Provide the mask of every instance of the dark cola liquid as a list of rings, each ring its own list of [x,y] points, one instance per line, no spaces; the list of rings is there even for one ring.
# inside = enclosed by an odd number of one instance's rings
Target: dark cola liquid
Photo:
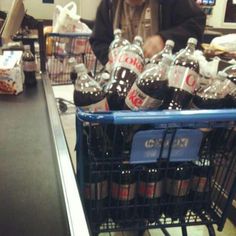
[[[118,165],[116,171],[117,172],[114,172],[112,181],[111,185],[112,205],[113,206],[112,210],[110,214],[114,222],[122,226],[128,226],[132,224],[134,217],[135,212],[134,211],[135,194],[136,186],[136,180],[134,172],[131,167],[130,164],[125,164],[121,163],[123,164]]]
[[[71,71],[70,74],[70,79],[72,82],[72,84],[75,84],[75,80],[77,79],[77,72],[75,71]]]
[[[192,181],[190,194],[191,210],[198,213],[202,211],[202,210],[206,210],[210,207],[211,203],[210,204],[211,181],[214,171],[213,166],[211,165],[209,160],[202,160],[200,161],[196,161],[193,165],[193,177]]]
[[[232,93],[227,95],[226,98],[226,107],[229,108],[236,108],[236,92],[234,92]],[[225,72],[228,74],[227,79],[231,81],[235,86],[236,84],[236,66],[231,67],[227,70],[226,68]]]
[[[76,106],[81,107],[92,105],[97,103],[105,98],[105,94],[102,90],[94,89],[93,93],[92,91],[90,91],[74,90],[74,102]]]
[[[193,97],[197,83],[196,79],[195,78],[194,80],[192,76],[184,76],[180,72],[180,75],[177,75],[177,79],[176,84],[181,84],[181,86],[179,87],[175,87],[174,85],[169,87],[169,92],[167,99],[165,103],[167,105],[167,109],[174,110],[179,110],[186,109],[189,105]],[[179,66],[183,68],[188,68],[198,74],[199,72],[199,65],[195,61],[190,59],[186,57],[180,57],[176,59],[174,63],[174,67]],[[172,78],[169,79],[172,79],[176,74],[177,73],[172,73]]]
[[[89,220],[92,224],[95,224],[97,228],[98,227],[107,219],[108,215],[107,209],[106,208],[108,200],[108,182],[106,176],[103,172],[103,168],[102,165],[97,165],[95,168],[93,165],[91,169],[88,165],[87,167],[87,171],[85,171],[84,196],[85,202],[85,206]]]
[[[220,109],[224,107],[225,103],[226,100],[222,98],[222,99],[205,98],[197,94],[193,99],[193,103],[194,107],[195,107],[199,109]]]
[[[143,92],[151,97],[161,101],[165,98],[166,94],[166,93],[168,90],[168,80],[164,80],[160,81],[156,80],[151,80],[150,75],[145,81],[145,79],[137,83],[138,88],[143,91]]]
[[[170,217],[174,220],[184,217],[188,211],[189,205],[188,199],[189,199],[190,182],[191,178],[191,170],[189,165],[187,164],[172,164],[171,168],[168,170],[166,182],[166,191],[165,198],[164,198],[167,202],[167,204],[164,208],[164,212],[166,217]]]
[[[33,54],[29,51],[28,50],[23,53],[22,61],[23,59],[23,70],[25,78],[25,82],[24,82],[26,87],[32,87],[36,86],[37,82],[36,77],[36,69],[35,58]]]
[[[225,101],[225,107],[228,108],[236,108],[236,96],[228,94],[227,96],[226,94]]]
[[[144,169],[141,174],[139,183],[138,188],[138,198],[140,206],[138,211],[139,213],[140,218],[145,219],[152,223],[156,221],[160,218],[161,215],[163,210],[160,204],[163,191],[163,174],[161,170],[154,164],[153,163],[148,165],[144,168]]]
[[[125,101],[125,99],[130,89],[137,77],[137,74],[124,67],[117,67],[114,72],[113,74],[113,78],[106,88],[107,96],[108,103],[110,110],[123,110]]]

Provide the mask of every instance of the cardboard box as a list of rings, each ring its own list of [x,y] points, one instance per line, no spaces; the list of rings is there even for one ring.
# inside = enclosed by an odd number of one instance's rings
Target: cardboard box
[[[22,59],[21,61],[22,55],[22,51],[4,51],[4,55],[0,55],[0,94],[9,94],[16,95],[23,91],[24,76],[22,68]]]

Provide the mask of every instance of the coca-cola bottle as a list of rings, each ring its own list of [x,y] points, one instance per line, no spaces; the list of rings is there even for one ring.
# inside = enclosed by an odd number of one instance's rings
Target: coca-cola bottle
[[[95,78],[95,79],[104,90],[106,86],[110,81],[110,75],[107,71],[103,71],[103,72],[98,73]]]
[[[122,30],[120,29],[115,29],[114,32],[114,38],[109,47],[108,61],[105,67],[105,70],[110,73],[112,72],[114,65],[118,56],[118,55],[123,47],[130,44],[130,42],[122,37]]]
[[[36,66],[35,57],[31,51],[30,49],[30,45],[24,45],[24,50],[22,58],[23,64],[23,70],[25,78],[25,79],[24,83],[26,87],[32,87],[36,86],[37,82],[36,77]]]
[[[225,78],[228,82],[228,93],[226,97],[226,108],[236,108],[236,66],[234,65],[233,65],[226,68],[221,72],[219,72],[219,75]]]
[[[211,184],[211,179],[213,175],[214,171],[213,165],[211,164],[210,160],[204,159],[199,160],[201,161],[195,161],[193,164],[193,177],[191,187],[190,195],[191,209],[195,212],[200,212],[203,210],[207,210],[207,209],[211,204],[210,200]]]
[[[174,110],[180,110],[184,109],[188,107],[195,92],[198,86],[199,72],[199,62],[195,59],[194,54],[195,48],[197,44],[197,40],[194,38],[189,38],[186,48],[176,56],[172,65],[170,69],[169,76],[169,93],[168,98],[166,103],[167,105],[167,109]]]
[[[165,54],[159,64],[154,65],[151,67],[143,71],[137,79],[131,88],[125,100],[126,108],[133,110],[147,110],[156,109],[160,108],[163,102],[168,90],[168,73],[170,65],[172,61],[171,57]]]
[[[106,96],[104,92],[97,82],[90,77],[87,73],[87,70],[84,64],[79,64],[74,67],[77,72],[77,78],[75,82],[74,91],[74,104],[84,111],[89,112],[106,111],[110,110],[107,103]],[[92,123],[86,128],[88,135],[87,141],[88,145],[88,154],[92,160],[100,160],[105,158],[105,152],[104,148],[105,144],[105,133],[102,126],[98,124]]]
[[[69,59],[68,62],[71,68],[70,73],[70,79],[73,85],[74,83],[75,85],[75,81],[77,78],[77,72],[75,68],[76,64],[76,59],[73,57]]]
[[[227,94],[227,86],[224,80],[219,79],[215,78],[216,79],[212,79],[212,80],[208,85],[200,87],[196,93],[192,100],[192,106],[193,108],[202,109],[220,109],[224,107],[225,103],[225,98]]]
[[[74,101],[75,105],[81,108],[86,111],[94,112],[99,111],[108,111],[109,109],[107,102],[106,95],[105,93],[99,84],[92,78],[88,75],[88,71],[83,63],[76,65],[75,69],[77,73],[77,78],[75,82],[74,91]]]
[[[170,217],[174,220],[178,218],[181,218],[185,216],[188,210],[188,201],[190,188],[191,174],[191,168],[189,164],[187,163],[174,163],[169,166],[167,174],[166,183],[166,193],[165,200],[166,200],[168,204],[166,206],[164,210],[165,214],[166,217]]]
[[[152,66],[157,64],[162,61],[162,59],[164,55],[168,55],[169,57],[173,57],[172,51],[174,47],[175,44],[174,41],[170,40],[168,40],[165,42],[165,46],[162,51],[161,51],[157,53],[152,56],[149,62],[145,67],[145,69],[148,68],[152,67]]]
[[[85,209],[86,209],[90,224],[91,223],[92,224],[98,229],[101,224],[104,223],[108,216],[107,206],[108,202],[108,181],[102,163],[94,162],[93,161],[93,165],[91,162],[87,164],[89,165],[85,165],[85,169],[84,188],[84,193]]]
[[[124,106],[125,99],[132,85],[139,75],[143,70],[144,62],[144,58],[143,51],[141,47],[143,43],[141,36],[136,36],[133,43],[124,47],[119,54],[113,70],[111,76],[111,80],[106,87],[108,103],[111,110],[123,110]]]
[[[115,223],[116,223],[122,226],[127,226],[132,224],[132,222],[134,215],[134,206],[136,186],[136,177],[133,169],[129,163],[124,162],[117,165],[116,169],[113,174],[112,179],[111,186],[112,206],[111,216]]]
[[[159,219],[162,213],[162,208],[160,204],[161,199],[163,192],[163,183],[164,177],[163,172],[159,165],[152,163],[151,164],[147,164],[144,168],[141,174],[138,186],[138,196],[140,206],[139,211],[139,216],[143,219],[145,219],[152,223]]]

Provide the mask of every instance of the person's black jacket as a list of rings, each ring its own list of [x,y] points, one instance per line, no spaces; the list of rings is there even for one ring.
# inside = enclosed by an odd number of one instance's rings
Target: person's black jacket
[[[175,46],[174,51],[177,51],[185,47],[188,37],[194,37],[198,39],[199,43],[201,43],[203,35],[205,25],[206,17],[202,10],[197,6],[194,0],[159,0],[160,4],[160,8],[159,19],[160,30],[157,34],[161,35],[164,40],[171,39],[175,42]],[[98,8],[94,27],[93,32],[90,38],[90,42],[93,50],[96,56],[104,66],[108,60],[108,52],[109,46],[113,38],[113,22],[115,9],[117,0],[102,0]]]

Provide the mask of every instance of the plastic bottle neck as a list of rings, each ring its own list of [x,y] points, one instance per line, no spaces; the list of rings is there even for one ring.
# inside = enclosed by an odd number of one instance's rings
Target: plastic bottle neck
[[[196,46],[196,45],[192,43],[188,43],[185,50],[186,51],[190,54],[193,54],[195,50]]]
[[[166,45],[163,50],[163,52],[170,54],[172,54],[173,47],[170,45]]]
[[[133,44],[139,47],[142,47],[142,42],[138,40],[135,40]]]

